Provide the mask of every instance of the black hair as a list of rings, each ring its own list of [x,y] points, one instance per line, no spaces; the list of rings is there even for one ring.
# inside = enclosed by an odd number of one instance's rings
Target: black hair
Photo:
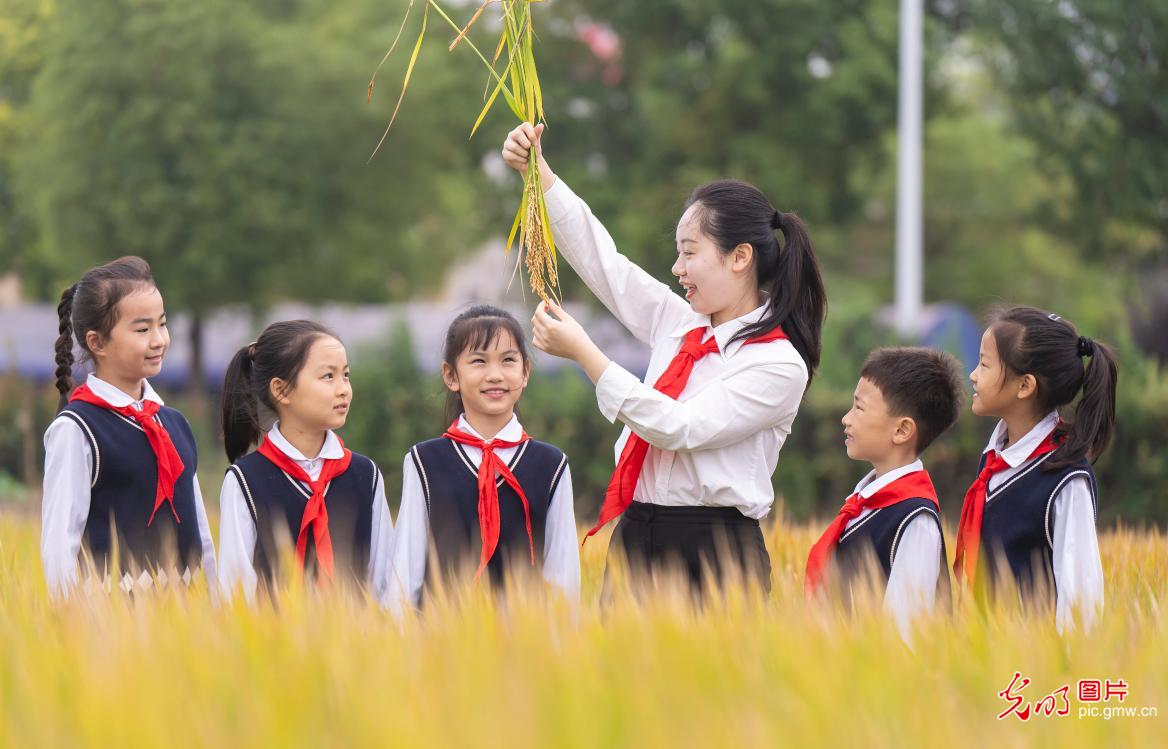
[[[317,322],[306,320],[274,322],[266,327],[255,342],[239,349],[228,366],[223,387],[221,409],[221,420],[225,450],[229,461],[233,463],[248,452],[260,439],[261,431],[259,407],[261,403],[274,412],[277,408],[270,394],[270,382],[277,378],[292,386],[305,363],[310,349],[317,340],[327,337],[339,339],[331,330]]]
[[[455,370],[458,357],[465,351],[486,349],[501,333],[508,333],[516,342],[525,370],[530,367],[531,361],[527,348],[524,334],[516,318],[504,309],[491,305],[474,305],[458,315],[451,323],[446,334],[443,356],[444,362],[451,370]],[[445,425],[451,424],[464,410],[460,393],[448,389],[445,411]]]
[[[88,270],[79,281],[63,291],[58,304],[59,334],[55,343],[56,387],[60,394],[59,409],[64,408],[73,389],[72,370],[74,362],[73,343],[74,338],[82,351],[82,362],[93,356],[86,339],[89,332],[96,332],[103,339],[109,336],[118,319],[117,308],[120,301],[131,293],[142,288],[155,286],[149,263],[137,256],[126,256]]]
[[[990,325],[1005,372],[1014,376],[1033,375],[1037,384],[1037,405],[1043,411],[1057,410],[1069,404],[1081,393],[1072,424],[1061,422],[1054,435],[1059,446],[1053,456],[1043,464],[1043,470],[1055,470],[1072,464],[1085,457],[1092,462],[1106,449],[1114,428],[1118,368],[1114,352],[1106,344],[1081,336],[1070,322],[1053,313],[1027,306],[1015,306],[992,313]]]
[[[826,293],[810,238],[802,221],[797,215],[777,210],[757,187],[739,180],[720,180],[695,188],[684,207],[700,204],[697,217],[701,231],[712,238],[724,256],[741,244],[751,244],[754,254],[754,263],[759,290],[768,294],[767,310],[760,320],[741,329],[732,340],[746,339],[767,333],[781,326],[807,366],[810,381],[819,365],[821,350],[821,331],[827,308]],[[781,245],[776,232],[782,236]]]
[[[860,376],[869,381],[880,390],[890,414],[896,417],[906,416],[914,420],[917,430],[916,452],[919,456],[943,433],[956,422],[964,402],[962,375],[956,359],[947,353],[923,347],[894,347],[877,349],[870,354],[863,366]]]

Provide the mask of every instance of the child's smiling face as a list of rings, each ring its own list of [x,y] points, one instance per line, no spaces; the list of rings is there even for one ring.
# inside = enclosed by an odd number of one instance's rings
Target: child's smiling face
[[[882,391],[869,379],[861,377],[854,393],[853,406],[840,421],[844,427],[845,445],[849,458],[859,461],[866,461],[875,465],[883,464],[896,448],[906,443],[905,429],[910,429],[911,419],[901,416],[893,416],[890,412]],[[906,437],[915,440],[915,425]]]
[[[120,386],[128,386],[159,374],[170,340],[162,295],[154,285],[143,285],[117,302],[115,323],[104,338],[97,331],[88,331],[85,341],[95,361],[99,377]]]
[[[520,345],[506,329],[500,329],[493,339],[483,348],[468,348],[459,355],[452,369],[445,361],[442,366],[443,381],[451,391],[458,393],[461,398],[464,410],[468,416],[501,417],[512,413],[528,381],[529,367],[520,350]]]
[[[1000,357],[996,338],[992,328],[987,328],[981,339],[978,362],[969,376],[973,386],[971,405],[974,415],[1003,417],[1019,403],[1019,395],[1026,383],[1020,381],[1024,379],[1011,374],[1006,368]]]

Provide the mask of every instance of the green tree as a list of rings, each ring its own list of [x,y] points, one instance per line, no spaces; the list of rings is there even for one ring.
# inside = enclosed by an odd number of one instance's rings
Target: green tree
[[[1120,250],[1137,259],[1168,249],[1168,150],[1163,146],[1168,140],[1168,45],[1168,6],[1160,0],[1135,0],[1118,4],[1104,0],[1078,0],[1056,3],[1016,3],[1003,0],[978,0],[970,5],[977,36],[993,42],[984,55],[1008,92],[1016,126],[1039,145],[1044,156],[1072,176],[1076,194],[1075,210],[1066,217],[1070,225],[1089,239],[1083,248],[1110,254]],[[1129,224],[1154,231],[1156,237],[1137,241],[1122,225]]]
[[[371,165],[365,163],[386,114],[364,102],[366,77],[384,46],[388,26],[371,26],[374,2],[342,9],[326,3],[268,3],[257,7],[220,0],[184,4],[156,0],[64,0],[46,28],[44,59],[23,116],[25,139],[15,160],[22,194],[40,226],[38,252],[57,271],[46,296],[90,264],[132,252],[150,260],[171,307],[192,313],[192,343],[198,343],[201,319],[224,304],[264,305],[282,297],[368,301],[405,297],[441,278],[433,269],[466,250],[480,221],[473,209],[480,171],[459,125],[442,116],[441,98],[460,83],[478,85],[451,68],[450,56],[432,56],[438,85],[419,104],[428,117],[405,118],[394,142]],[[190,370],[198,391],[202,368],[197,344]]]
[[[1128,271],[1124,276],[1133,331],[1140,346],[1168,361],[1168,335],[1164,335],[1164,321],[1168,316],[1168,160],[1168,44],[1168,5],[1161,0],[1135,0],[1119,3],[1102,0],[1016,3],[1005,0],[974,0],[951,19],[984,42],[980,49],[1007,95],[1015,129],[1034,142],[1048,173],[1068,174],[1075,195],[1049,214],[1048,222],[1078,247],[1080,254]]]
[[[542,47],[537,48],[549,115],[548,154],[558,171],[578,189],[608,223],[624,250],[651,270],[666,275],[674,225],[689,189],[710,179],[731,176],[755,182],[785,210],[795,210],[809,220],[818,239],[825,227],[851,222],[861,214],[866,196],[856,191],[850,176],[858,166],[885,158],[879,140],[896,122],[897,15],[895,3],[864,0],[825,3],[808,0],[664,0],[653,4],[590,0],[556,4],[560,24],[546,22]],[[620,53],[605,61],[586,41],[588,18],[607,24],[619,39]]]
[[[21,116],[29,98],[32,83],[43,62],[44,56],[43,38],[52,3],[42,0],[0,0],[0,273],[16,270],[26,276],[37,277],[44,274],[37,257],[28,250],[34,244],[35,224],[18,197],[15,181],[15,157],[20,136]]]

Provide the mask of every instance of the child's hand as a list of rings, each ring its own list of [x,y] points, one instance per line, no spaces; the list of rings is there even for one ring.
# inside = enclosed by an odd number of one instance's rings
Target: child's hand
[[[532,319],[533,327],[533,343],[538,349],[554,356],[575,360],[595,383],[610,362],[598,348],[579,323],[555,303],[544,301],[539,304]]]
[[[546,191],[554,184],[556,177],[548,165],[542,154],[541,138],[545,128],[545,124],[534,125],[527,123],[522,123],[509,133],[503,146],[502,155],[505,162],[518,172],[524,173],[528,167],[530,148],[535,147],[540,170],[541,187]]]

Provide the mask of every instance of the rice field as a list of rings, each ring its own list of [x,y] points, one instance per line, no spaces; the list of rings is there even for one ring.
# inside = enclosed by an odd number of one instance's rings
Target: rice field
[[[1168,737],[1168,541],[1163,533],[1122,528],[1104,532],[1101,543],[1108,588],[1106,613],[1092,634],[1059,637],[1047,615],[965,606],[955,615],[922,621],[910,651],[885,617],[806,605],[802,593],[802,563],[820,528],[777,522],[768,532],[776,580],[766,602],[733,590],[699,608],[674,589],[638,601],[620,593],[603,608],[598,601],[607,537],[596,537],[583,548],[583,600],[578,610],[546,598],[540,586],[517,587],[503,600],[480,589],[453,591],[402,622],[351,596],[295,588],[284,591],[278,608],[214,604],[206,587],[135,597],[99,592],[54,605],[47,595],[40,571],[36,517],[0,511],[0,744],[7,746],[239,746],[678,747],[819,745],[852,746],[1154,746]],[[1079,681],[1125,683],[1125,699],[1079,700]],[[1001,697],[1017,671],[1031,683],[1013,690],[1032,709],[1026,722],[1006,712],[1014,702]]]

